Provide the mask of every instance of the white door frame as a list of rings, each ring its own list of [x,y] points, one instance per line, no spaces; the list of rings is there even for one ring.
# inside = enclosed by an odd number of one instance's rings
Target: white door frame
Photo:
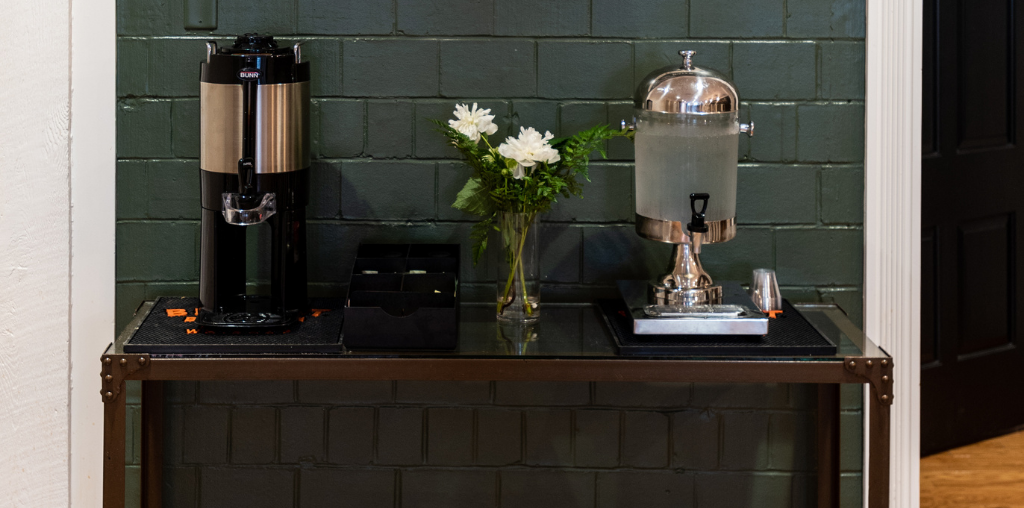
[[[892,416],[891,494],[893,507],[916,508],[919,503],[919,440],[920,198],[920,152],[922,0],[867,0],[865,143],[865,265],[864,298],[865,332],[895,357],[895,395]],[[72,507],[100,506],[102,451],[102,404],[98,395],[97,358],[114,333],[115,130],[116,72],[115,0],[71,0],[71,200],[72,204],[71,279],[71,357],[70,486]]]
[[[923,0],[867,0],[865,140],[865,179],[864,310],[866,334],[894,357],[894,403],[891,411],[890,498],[892,507],[913,508],[919,507],[920,409],[920,245],[921,201],[921,132],[923,13]],[[864,471],[868,473],[867,444],[865,440]],[[865,398],[865,419],[869,404]]]
[[[69,486],[71,507],[99,507],[102,503],[103,428],[103,404],[101,400],[100,354],[114,336],[115,299],[116,79],[116,51],[115,0],[71,0],[70,152],[71,245],[69,310],[71,344]]]

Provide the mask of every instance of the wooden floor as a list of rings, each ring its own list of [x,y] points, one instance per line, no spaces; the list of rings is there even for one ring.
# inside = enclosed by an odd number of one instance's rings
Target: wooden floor
[[[921,460],[921,508],[943,508],[962,507],[995,508],[1024,507],[1024,431],[1015,433],[927,457]]]

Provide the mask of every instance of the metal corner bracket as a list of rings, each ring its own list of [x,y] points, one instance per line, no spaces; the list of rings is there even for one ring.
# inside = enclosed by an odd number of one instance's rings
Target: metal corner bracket
[[[873,388],[874,394],[883,405],[893,405],[893,362],[891,358],[880,358],[846,357],[844,363],[846,370],[866,380]]]
[[[149,354],[120,355],[104,354],[101,358],[101,369],[102,387],[100,391],[105,404],[116,401],[121,394],[125,380],[140,370],[148,369],[150,362]]]

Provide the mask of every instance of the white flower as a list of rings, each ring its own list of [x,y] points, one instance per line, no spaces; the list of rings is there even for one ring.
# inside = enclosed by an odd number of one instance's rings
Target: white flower
[[[449,126],[470,138],[473,142],[479,142],[481,134],[492,135],[499,129],[493,122],[494,115],[489,115],[491,109],[478,109],[475,102],[470,110],[465,104],[457,104],[456,109],[453,113],[457,119],[448,121]]]
[[[516,160],[517,164],[513,171],[513,178],[522,179],[526,174],[525,168],[532,168],[539,162],[550,164],[560,161],[560,157],[557,150],[548,143],[554,136],[547,130],[543,136],[533,128],[522,128],[518,138],[509,137],[498,148],[499,154],[507,158]]]

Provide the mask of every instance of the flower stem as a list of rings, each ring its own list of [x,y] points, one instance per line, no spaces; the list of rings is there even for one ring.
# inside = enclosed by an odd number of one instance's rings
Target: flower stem
[[[527,297],[527,286],[526,286],[524,265],[522,262],[522,254],[529,229],[529,225],[532,221],[532,215],[531,215],[520,232],[519,237],[518,246],[506,246],[506,249],[513,247],[510,272],[501,300],[497,304],[497,313],[502,315],[505,308],[513,302],[504,303],[509,297],[509,295],[518,270],[520,280],[522,287],[522,299],[524,311],[527,315],[533,315],[533,310]],[[517,231],[515,221],[504,220],[501,227],[511,227],[513,231]]]

